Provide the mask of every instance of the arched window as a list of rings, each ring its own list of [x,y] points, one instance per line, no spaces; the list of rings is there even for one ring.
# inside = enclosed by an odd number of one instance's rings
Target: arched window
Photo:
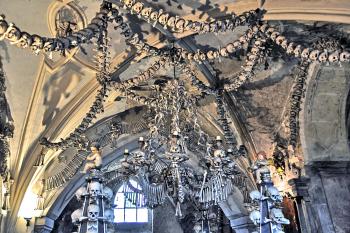
[[[127,185],[122,185],[119,189],[116,195],[115,200],[116,207],[114,211],[115,211],[115,223],[147,223],[149,219],[148,218],[148,209],[144,205],[144,197],[140,192],[135,192]],[[133,180],[130,180],[130,185],[138,190],[141,190],[141,188],[137,182]]]

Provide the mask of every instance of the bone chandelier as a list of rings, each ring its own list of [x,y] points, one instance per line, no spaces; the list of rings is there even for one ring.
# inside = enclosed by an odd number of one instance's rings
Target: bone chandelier
[[[62,186],[74,176],[85,158],[90,144],[94,154],[86,158],[93,161],[84,169],[89,173],[86,186],[78,190],[77,197],[84,205],[71,216],[73,220],[79,227],[79,232],[109,232],[108,223],[114,220],[111,201],[113,194],[106,184],[113,179],[120,179],[125,186],[137,193],[142,193],[145,199],[136,204],[153,208],[162,204],[167,196],[175,202],[177,216],[182,217],[181,205],[187,201],[192,202],[198,211],[194,232],[216,232],[214,207],[220,202],[226,200],[234,186],[241,186],[247,203],[251,200],[261,204],[253,206],[251,218],[262,230],[264,222],[258,210],[270,211],[272,218],[269,223],[277,232],[283,232],[281,224],[288,224],[279,208],[280,197],[270,182],[265,160],[262,156],[257,162],[254,169],[263,178],[257,177],[261,182],[261,191],[249,193],[245,183],[236,181],[245,178],[234,161],[245,153],[242,146],[238,147],[236,140],[230,126],[223,100],[224,91],[236,91],[245,83],[253,79],[256,71],[263,68],[270,57],[270,47],[277,45],[288,55],[300,59],[298,71],[295,75],[295,83],[292,95],[289,117],[289,144],[295,149],[298,137],[298,117],[304,90],[308,67],[312,62],[327,63],[350,62],[350,53],[341,47],[309,47],[290,41],[275,28],[262,19],[265,11],[261,9],[252,10],[239,15],[233,14],[227,15],[222,19],[209,22],[192,21],[166,12],[161,9],[155,9],[142,2],[134,0],[106,0],[101,3],[99,11],[86,28],[58,38],[48,38],[21,31],[15,24],[6,22],[4,15],[0,17],[0,40],[7,40],[12,44],[22,48],[27,48],[36,54],[58,52],[64,56],[66,51],[93,41],[97,47],[96,62],[98,70],[96,78],[100,84],[100,88],[89,111],[76,129],[67,138],[55,143],[43,137],[41,144],[50,149],[66,149],[74,146],[80,150],[72,166],[68,166],[58,175],[47,178],[44,185],[46,191]],[[140,149],[132,153],[126,152],[122,162],[101,169],[100,157],[98,150],[101,145],[91,144],[84,134],[98,114],[104,111],[103,103],[108,94],[112,90],[149,108],[149,132],[146,138],[140,138]],[[124,22],[121,11],[136,15],[156,27],[179,34],[186,32],[197,34],[230,32],[240,26],[248,26],[246,32],[237,39],[218,49],[191,51],[177,47],[176,42],[159,49],[150,45],[138,34],[131,30],[133,22]],[[148,68],[137,76],[121,82],[112,79],[110,75],[114,71],[109,62],[109,40],[107,27],[112,23],[116,30],[120,30],[128,46],[136,49],[138,54],[156,58],[155,62]],[[246,59],[241,71],[233,77],[226,79],[215,87],[205,84],[198,79],[191,64],[200,64],[223,58],[232,58],[232,54],[242,50],[246,51]],[[197,103],[205,95],[215,95],[220,123],[224,134],[224,140],[219,137],[214,141],[202,130],[197,119]],[[170,78],[162,83],[153,85],[149,95],[139,95],[134,88],[156,78],[157,72],[167,67],[175,67],[182,72],[182,78]],[[203,154],[201,171],[195,171],[186,162],[192,153]],[[137,179],[143,190],[137,190],[130,182],[131,178]],[[186,90],[184,82],[188,82],[196,91],[191,93]],[[44,164],[44,155],[40,155],[37,165]],[[119,137],[112,133],[109,137]]]

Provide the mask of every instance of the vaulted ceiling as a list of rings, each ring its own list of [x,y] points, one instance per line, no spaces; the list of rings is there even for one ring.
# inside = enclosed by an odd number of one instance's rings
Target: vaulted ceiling
[[[65,155],[58,156],[59,152],[49,151],[45,158],[49,166],[42,168],[34,168],[33,164],[43,148],[39,145],[40,138],[47,137],[51,140],[56,141],[69,135],[85,115],[91,104],[98,89],[98,83],[95,78],[95,70],[93,45],[84,45],[79,49],[74,49],[68,52],[65,57],[55,54],[51,58],[49,54],[34,55],[28,50],[22,50],[4,41],[0,41],[0,53],[6,75],[7,96],[15,129],[14,138],[10,141],[11,151],[10,165],[14,181],[13,197],[15,201],[10,219],[14,223],[24,195],[28,187],[35,190],[37,182],[43,177],[57,173],[56,167],[61,165],[60,158],[65,157],[69,161],[74,152],[67,150]],[[283,122],[287,104],[287,98],[292,86],[291,72],[297,61],[278,55],[276,59],[270,62],[269,69],[258,74],[254,81],[245,85],[237,92],[228,94],[230,108],[234,127],[239,141],[246,144],[252,156],[259,150],[270,151],[274,136],[281,131],[280,126]],[[267,11],[264,19],[269,20],[288,36],[298,40],[306,40],[311,44],[315,35],[328,36],[337,32],[349,35],[350,11],[350,2],[346,0],[287,1],[281,0],[266,0],[264,6]],[[26,1],[0,0],[1,12],[5,14],[7,21],[13,22],[22,29],[42,36],[56,37],[57,17],[64,10],[63,16],[77,24],[78,29],[84,28],[99,8],[100,1],[92,0],[76,1],[64,0],[50,1],[44,0]],[[245,31],[244,27],[239,28],[233,33],[222,34],[190,35],[190,33],[170,33],[164,30],[159,30],[134,15],[125,14],[125,18],[133,22],[132,29],[141,34],[150,44],[160,48],[169,43],[175,38],[180,39],[178,45],[195,51],[199,48],[217,48],[238,37]],[[230,12],[238,13],[256,8],[258,4],[256,0],[218,1],[154,0],[148,4],[188,18],[205,20],[222,16]],[[116,80],[126,80],[135,76],[150,65],[154,59],[141,57],[126,45],[119,31],[110,27],[112,65],[115,69],[112,78]],[[231,60],[225,59],[210,64],[206,63],[196,66],[198,78],[208,84],[215,86],[221,79],[232,76],[240,70],[242,63],[241,58]],[[126,121],[130,124],[138,121],[140,117],[131,118],[136,114],[133,109],[137,104],[124,98],[117,98],[119,93],[111,93],[105,104],[105,112],[99,115],[95,122],[102,122],[110,117],[128,110],[132,113]],[[209,98],[203,105],[202,112],[204,118],[215,123],[216,116],[213,100]],[[172,70],[163,70],[158,76],[172,75]],[[56,198],[63,189],[54,190],[50,196]],[[214,124],[210,129],[217,133],[221,131]],[[303,31],[315,31],[307,34]],[[50,200],[51,204],[56,200]]]

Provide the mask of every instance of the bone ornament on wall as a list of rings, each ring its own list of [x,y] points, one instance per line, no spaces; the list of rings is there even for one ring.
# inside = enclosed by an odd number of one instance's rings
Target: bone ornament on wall
[[[261,10],[259,9],[249,11],[245,12],[238,16],[234,15],[235,14],[226,15],[227,20],[214,20],[211,22],[201,22],[197,21],[187,20],[179,16],[172,16],[166,12],[161,9],[157,10],[150,7],[145,6],[145,4],[139,1],[131,0],[121,0],[121,2],[125,8],[132,14],[137,14],[138,17],[144,19],[150,23],[154,26],[158,23],[164,27],[164,28],[174,32],[182,33],[187,31],[191,31],[195,33],[216,33],[230,31],[234,30],[236,27],[248,24],[249,22],[256,21],[261,15]]]

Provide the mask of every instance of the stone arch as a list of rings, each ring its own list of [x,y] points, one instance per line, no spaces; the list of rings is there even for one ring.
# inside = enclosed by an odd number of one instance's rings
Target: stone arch
[[[305,186],[305,191],[301,195],[304,199],[305,210],[304,217],[307,220],[305,226],[306,232],[335,233],[344,233],[350,231],[350,224],[348,220],[350,216],[350,199],[349,195],[350,179],[350,153],[348,141],[347,114],[347,104],[349,92],[350,76],[350,70],[348,65],[342,67],[336,66],[321,66],[317,64],[313,64],[310,69],[310,74],[308,86],[306,93],[303,112],[301,115],[301,142],[305,160],[305,165],[304,169],[306,177],[298,180],[303,182],[297,188],[300,192]]]
[[[310,70],[311,77],[309,77],[309,81],[304,103],[304,109],[300,119],[301,121],[301,139],[306,165],[315,161],[350,161],[350,152],[347,140],[348,134],[346,125],[347,119],[346,108],[348,95],[350,86],[350,67],[344,65],[343,67],[327,66],[322,66],[314,64]]]

